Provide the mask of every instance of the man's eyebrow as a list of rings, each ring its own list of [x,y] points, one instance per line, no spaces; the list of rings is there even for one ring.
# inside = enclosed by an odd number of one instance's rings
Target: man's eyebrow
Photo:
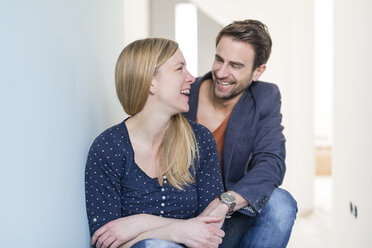
[[[229,64],[236,67],[244,67],[244,64],[240,62],[234,61],[230,61]],[[224,60],[220,55],[216,54],[215,53],[215,58],[220,59],[218,60],[224,61]]]
[[[240,67],[244,67],[244,64],[243,63],[231,61],[230,64],[234,66]]]

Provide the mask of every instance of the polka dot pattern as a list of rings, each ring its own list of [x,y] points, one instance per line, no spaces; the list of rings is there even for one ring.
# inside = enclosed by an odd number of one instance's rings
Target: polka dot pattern
[[[209,203],[223,191],[222,181],[217,150],[213,136],[207,128],[191,121],[190,124],[194,131],[198,144],[200,155],[195,162],[195,183],[184,187],[184,190],[178,190],[168,183],[167,178],[163,175],[163,184],[160,185],[157,178],[149,178],[134,161],[134,154],[124,120],[123,122],[106,130],[95,139],[90,149],[86,165],[85,180],[86,207],[91,235],[100,227],[110,221],[122,217],[143,213],[172,218],[185,219],[194,217],[201,213]]]

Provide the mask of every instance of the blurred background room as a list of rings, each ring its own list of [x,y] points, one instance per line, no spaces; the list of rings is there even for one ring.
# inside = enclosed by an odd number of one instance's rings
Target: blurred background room
[[[369,158],[372,138],[372,84],[368,71],[372,50],[371,16],[372,2],[365,0],[228,0],[32,0],[0,0],[0,183],[1,247],[90,247],[84,195],[84,172],[87,153],[92,140],[106,128],[123,120],[125,115],[116,97],[114,81],[114,69],[117,58],[123,47],[136,39],[148,37],[162,37],[176,40],[184,53],[190,72],[199,77],[211,69],[215,51],[215,37],[220,29],[234,20],[258,19],[268,26],[273,42],[272,53],[261,80],[276,83],[281,90],[283,123],[287,140],[287,171],[282,187],[288,190],[298,202],[299,212],[288,247],[295,248],[322,247],[372,247],[372,236],[368,230],[372,219],[372,212],[368,210],[372,203],[372,194],[368,192],[372,187],[372,162]]]

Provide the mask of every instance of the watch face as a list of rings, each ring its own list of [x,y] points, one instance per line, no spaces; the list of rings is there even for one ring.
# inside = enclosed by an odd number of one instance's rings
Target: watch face
[[[222,193],[221,196],[221,200],[222,200],[228,203],[234,203],[235,201],[235,197],[229,193]]]

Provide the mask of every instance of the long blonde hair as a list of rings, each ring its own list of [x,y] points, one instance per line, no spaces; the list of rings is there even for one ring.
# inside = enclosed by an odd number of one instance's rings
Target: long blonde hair
[[[117,95],[126,113],[133,116],[141,111],[144,107],[149,95],[151,84],[157,68],[164,64],[178,49],[178,45],[175,41],[159,38],[150,38],[135,41],[124,48],[118,59],[116,66],[115,78]],[[194,167],[194,162],[198,155],[198,148],[194,132],[185,117],[181,114],[177,114],[172,116],[167,129],[161,142],[157,152],[157,162],[160,168],[158,178],[161,182],[163,173],[166,176],[170,184],[179,189],[188,184],[194,182],[194,177],[190,171],[190,166]]]

